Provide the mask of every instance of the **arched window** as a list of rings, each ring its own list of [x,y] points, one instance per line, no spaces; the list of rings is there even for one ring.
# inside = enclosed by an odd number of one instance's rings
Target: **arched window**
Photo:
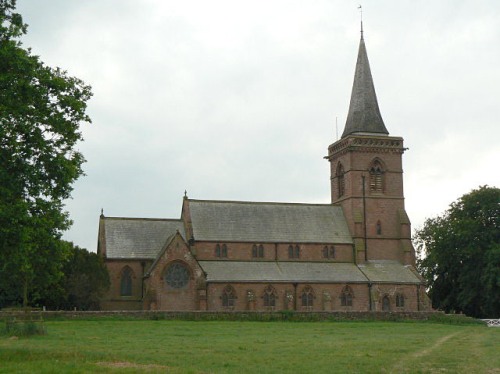
[[[404,296],[401,294],[397,294],[396,297],[396,307],[403,308],[404,306]]]
[[[352,306],[353,302],[353,294],[352,290],[349,286],[345,286],[343,289],[340,297],[341,301],[341,306]]]
[[[133,273],[130,267],[126,266],[122,271],[121,275],[120,288],[120,295],[123,296],[132,296],[132,277]]]
[[[382,299],[382,310],[386,312],[390,311],[390,300],[388,296],[386,294]]]
[[[188,268],[184,263],[179,262],[175,262],[169,266],[166,271],[164,276],[166,284],[170,287],[179,289],[186,287],[189,281],[190,277],[190,272]]]
[[[222,245],[221,257],[225,257],[226,259],[227,255],[227,245],[225,244]]]
[[[299,258],[300,256],[300,248],[297,244],[295,247],[295,258]]]
[[[381,222],[379,219],[376,224],[376,233],[377,235],[381,235],[382,233],[382,227]]]
[[[264,248],[262,244],[260,246],[259,244],[258,253],[258,257],[263,258],[264,256]]]
[[[233,308],[235,305],[236,295],[235,291],[233,287],[229,285],[228,285],[223,289],[221,298],[222,300],[222,306],[228,308]]]
[[[344,171],[343,165],[340,163],[338,163],[336,172],[337,180],[337,184],[338,196],[339,198],[343,196],[345,192],[345,188]]]
[[[383,192],[383,176],[384,172],[383,167],[380,161],[379,160],[375,160],[372,164],[369,170],[370,178],[370,192]]]
[[[275,289],[270,285],[264,289],[263,299],[265,308],[266,307],[273,308],[276,306],[276,300],[277,298]]]
[[[289,245],[288,250],[288,256],[289,258],[293,258],[294,256],[294,250],[292,245]]]
[[[304,288],[304,289],[301,296],[302,305],[303,307],[312,308],[313,304],[313,300],[314,296],[313,291],[311,287],[308,286]]]
[[[215,255],[216,257],[220,257],[221,255],[221,249],[219,244],[217,244],[215,250]]]

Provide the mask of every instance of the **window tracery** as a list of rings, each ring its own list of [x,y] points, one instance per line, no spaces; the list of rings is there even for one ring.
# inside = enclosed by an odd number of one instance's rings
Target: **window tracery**
[[[228,285],[223,289],[221,298],[222,300],[222,306],[226,308],[234,308],[235,305],[236,295],[235,291],[233,287],[229,285]]]
[[[374,160],[369,170],[370,182],[369,189],[370,187],[370,192],[383,192],[383,183],[384,185],[383,177],[384,171],[382,163],[378,160]]]
[[[276,305],[276,301],[277,297],[276,290],[270,285],[269,285],[264,289],[263,298],[264,306],[270,308],[274,308]]]
[[[307,308],[311,308],[313,307],[313,303],[314,295],[313,291],[311,287],[308,286],[304,288],[304,289],[301,296],[302,306]]]
[[[180,262],[176,262],[169,266],[165,273],[165,281],[167,285],[173,288],[184,288],[188,284],[190,276],[190,272],[186,265]]]
[[[341,301],[341,306],[352,306],[353,302],[353,294],[352,290],[349,286],[345,286],[343,289],[340,297]]]
[[[132,274],[133,276],[132,270],[129,266],[125,266],[127,267],[124,267],[121,274],[120,287],[120,296],[132,296]]]

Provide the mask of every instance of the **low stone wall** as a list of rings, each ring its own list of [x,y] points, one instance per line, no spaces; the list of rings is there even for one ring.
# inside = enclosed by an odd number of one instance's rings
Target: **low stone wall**
[[[356,312],[352,311],[346,312],[299,312],[287,311],[265,312],[257,311],[235,312],[227,311],[223,312],[201,311],[45,311],[41,313],[45,320],[72,319],[97,319],[101,318],[116,319],[173,320],[183,320],[206,321],[214,320],[243,321],[393,321],[416,320],[428,320],[434,317],[445,316],[443,312]],[[9,314],[9,312],[0,311],[0,320],[4,320]]]

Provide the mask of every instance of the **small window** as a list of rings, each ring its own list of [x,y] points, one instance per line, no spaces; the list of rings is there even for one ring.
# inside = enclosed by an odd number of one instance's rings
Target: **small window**
[[[221,298],[222,300],[222,306],[226,308],[234,308],[235,305],[236,295],[234,288],[229,285],[224,288]]]
[[[215,250],[215,256],[217,257],[221,257],[221,249],[219,244],[217,244]]]
[[[222,245],[221,257],[227,258],[227,245],[225,244]]]
[[[303,291],[301,296],[302,306],[308,308],[312,308],[313,304],[313,297],[314,299],[313,291],[311,287],[305,287]]]
[[[263,258],[264,256],[264,248],[262,244],[260,246],[259,244],[258,253],[258,257]]]
[[[297,244],[295,247],[295,258],[299,258],[300,256],[300,248]]]
[[[292,245],[289,245],[288,250],[288,256],[289,258],[293,258],[294,256],[294,250]]]
[[[253,245],[252,250],[252,257],[254,258],[258,257],[258,250],[257,245]]]
[[[217,244],[215,248],[215,256],[220,258],[221,257],[227,257],[227,251],[228,253],[227,246],[226,244],[219,245],[221,244]]]
[[[277,298],[275,289],[271,286],[270,285],[265,288],[263,296],[264,306],[270,308],[274,308],[276,305],[276,300]]]
[[[402,294],[398,294],[397,296],[396,294],[396,307],[403,308],[404,306],[404,296]]]
[[[122,271],[120,285],[120,295],[123,296],[132,296],[132,271],[130,267],[126,266]]]
[[[377,235],[381,235],[382,233],[382,227],[381,222],[379,219],[376,224],[376,233]]]
[[[324,246],[323,251],[323,258],[332,259],[336,258],[335,257],[335,247],[333,246]]]
[[[341,306],[352,306],[353,302],[353,293],[350,287],[349,286],[345,286],[341,294]]]

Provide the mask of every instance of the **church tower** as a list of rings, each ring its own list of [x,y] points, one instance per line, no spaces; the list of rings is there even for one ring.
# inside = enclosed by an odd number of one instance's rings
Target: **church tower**
[[[331,174],[331,202],[342,206],[355,246],[357,263],[373,260],[391,260],[410,265],[415,264],[415,253],[410,239],[411,233],[410,223],[404,207],[402,155],[406,149],[403,145],[403,138],[389,135],[379,109],[362,30],[347,121],[341,139],[330,145],[326,158],[330,162]]]

